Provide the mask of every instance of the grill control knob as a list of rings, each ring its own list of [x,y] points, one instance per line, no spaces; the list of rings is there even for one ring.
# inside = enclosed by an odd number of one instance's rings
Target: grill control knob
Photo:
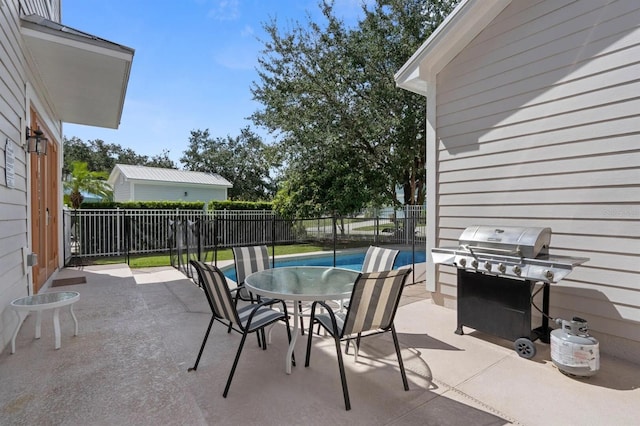
[[[506,266],[504,264],[500,263],[498,265],[498,271],[501,273],[505,273],[506,269]]]
[[[549,281],[553,281],[554,274],[553,272],[549,270],[545,270],[544,273],[545,279],[546,277]]]
[[[471,264],[471,265],[473,268],[477,268],[478,267],[478,263],[477,260],[473,260]]]
[[[459,265],[462,267],[465,267],[466,265],[466,260],[465,258],[461,258],[459,261]]]
[[[487,271],[491,271],[492,267],[491,263],[487,261],[487,262],[484,263],[484,266]]]
[[[520,267],[516,265],[513,268],[513,273],[518,276],[522,273],[520,272],[522,272]]]

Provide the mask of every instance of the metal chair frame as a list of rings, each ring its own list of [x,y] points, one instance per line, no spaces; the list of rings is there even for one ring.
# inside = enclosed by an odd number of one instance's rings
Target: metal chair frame
[[[340,342],[356,339],[357,346],[361,338],[391,331],[405,391],[409,389],[396,331],[393,323],[405,282],[412,269],[402,269],[402,270],[362,273],[355,282],[346,314],[336,313],[323,301],[314,302],[311,309],[311,324],[319,323],[334,339],[335,343],[346,410],[350,410],[351,406],[341,350]],[[309,333],[305,361],[305,367],[309,366],[313,333]],[[316,317],[316,306],[322,306],[327,312]],[[342,323],[338,326],[338,317]],[[385,303],[380,304],[381,300]]]
[[[216,266],[197,261],[191,259],[190,263],[195,269],[212,311],[212,315],[195,363],[188,371],[196,371],[198,366],[214,321],[218,321],[228,327],[229,332],[231,329],[243,335],[240,342],[223,394],[223,398],[227,396],[247,335],[254,332],[262,334],[262,347],[266,350],[266,342],[264,338],[264,328],[278,321],[285,321],[288,340],[291,343],[291,332],[286,304],[281,300],[273,299],[259,303],[251,304],[238,309],[235,301],[227,285],[225,276]],[[281,305],[282,312],[269,307],[277,304]]]

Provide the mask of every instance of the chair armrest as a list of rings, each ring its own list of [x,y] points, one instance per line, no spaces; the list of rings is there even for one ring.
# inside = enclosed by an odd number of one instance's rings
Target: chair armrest
[[[252,309],[246,323],[246,328],[250,328],[253,318],[255,314],[259,309],[263,307],[267,307],[278,303],[282,304],[282,312],[285,317],[288,317],[288,314],[285,302],[279,299],[270,299],[259,303],[254,306],[256,307]]]
[[[321,305],[327,312],[331,320],[333,330],[329,330],[334,336],[343,337],[339,335],[337,323],[335,314],[333,310],[326,302],[322,301],[316,301],[312,303],[311,312],[311,318],[315,320],[315,313],[316,305]]]

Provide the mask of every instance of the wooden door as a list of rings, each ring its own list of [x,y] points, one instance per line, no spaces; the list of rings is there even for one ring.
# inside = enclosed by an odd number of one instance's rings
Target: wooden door
[[[31,206],[31,218],[32,252],[38,254],[38,263],[32,268],[33,280],[33,291],[35,295],[56,269],[58,264],[58,201],[59,185],[58,172],[59,168],[58,161],[58,146],[38,119],[33,110],[31,114],[32,129],[38,128],[44,132],[43,136],[48,139],[47,155],[39,155],[35,153],[29,153],[31,172],[31,194],[30,198]]]

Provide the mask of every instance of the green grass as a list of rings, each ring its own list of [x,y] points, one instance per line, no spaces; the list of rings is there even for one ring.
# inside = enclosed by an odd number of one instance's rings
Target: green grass
[[[140,268],[166,266],[171,266],[170,257],[168,253],[160,254],[130,256],[129,263],[130,268]],[[326,250],[331,248],[322,245],[300,244],[295,245],[291,245],[275,246],[275,256],[293,254],[299,254]],[[109,258],[102,258],[90,259],[91,263],[98,264],[126,263],[126,257],[111,257]],[[217,252],[217,260],[233,260],[233,254],[231,249],[222,249]],[[206,256],[207,259],[213,259],[213,251],[209,251]],[[269,247],[269,253],[271,256],[271,247]]]

